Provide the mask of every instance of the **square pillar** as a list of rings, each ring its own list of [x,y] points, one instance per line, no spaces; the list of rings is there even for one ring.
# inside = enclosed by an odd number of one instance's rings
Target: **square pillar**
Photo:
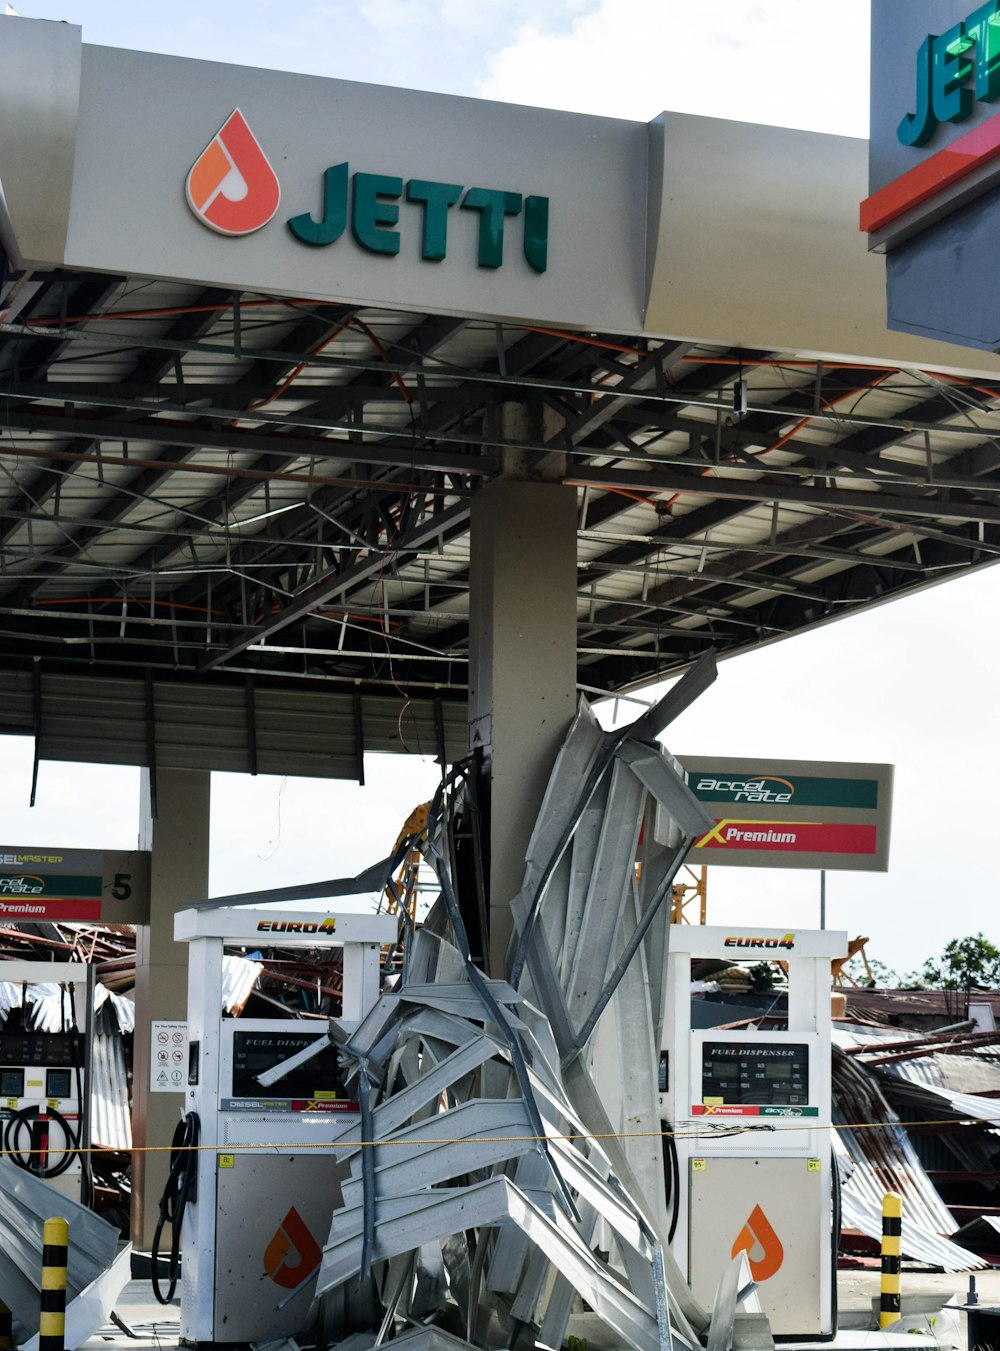
[[[575,710],[577,603],[576,570],[577,492],[560,484],[499,478],[485,486],[474,498],[471,513],[469,713],[471,748],[482,746],[487,777],[489,961],[490,975],[502,978],[512,926],[510,903],[522,884],[526,851],[554,760]]]
[[[150,1250],[160,1200],[169,1172],[169,1145],[185,1101],[183,1092],[149,1093],[152,1020],[184,1020],[187,1016],[187,945],[174,943],[173,922],[176,911],[208,896],[209,874],[210,771],[159,769],[156,774],[156,818],[151,815],[148,770],[143,773],[139,847],[151,849],[150,890],[150,923],[137,929],[133,1090],[133,1165],[132,1240],[137,1250]],[[141,1152],[147,1147],[157,1147],[154,1153]]]

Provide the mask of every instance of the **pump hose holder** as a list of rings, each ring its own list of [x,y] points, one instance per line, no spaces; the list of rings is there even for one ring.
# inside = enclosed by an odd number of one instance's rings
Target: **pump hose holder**
[[[162,1304],[168,1304],[174,1296],[180,1272],[180,1250],[183,1216],[188,1201],[196,1199],[197,1153],[200,1139],[200,1121],[198,1115],[190,1111],[177,1125],[171,1142],[170,1171],[160,1202],[159,1215],[153,1239],[151,1254],[151,1278],[154,1296]],[[162,1291],[159,1282],[160,1243],[163,1231],[169,1224],[171,1238],[168,1262],[168,1283],[166,1293]]]
[[[31,1105],[21,1109],[10,1117],[5,1128],[3,1140],[6,1155],[16,1166],[41,1178],[51,1179],[59,1176],[69,1168],[77,1154],[79,1143],[77,1134],[64,1116],[54,1108],[48,1107],[42,1112],[38,1105]],[[42,1145],[43,1125],[54,1122],[62,1130],[65,1142],[60,1153],[53,1150],[49,1138]],[[22,1131],[28,1127],[28,1145],[25,1149],[21,1144]],[[55,1152],[58,1156],[55,1163],[49,1162]]]

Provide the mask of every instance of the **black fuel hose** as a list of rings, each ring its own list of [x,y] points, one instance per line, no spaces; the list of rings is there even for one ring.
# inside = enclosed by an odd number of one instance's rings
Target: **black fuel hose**
[[[200,1120],[196,1113],[190,1112],[177,1124],[171,1144],[170,1169],[166,1185],[160,1201],[159,1214],[152,1245],[151,1260],[151,1279],[154,1296],[160,1304],[167,1304],[173,1299],[180,1272],[180,1250],[183,1216],[188,1201],[195,1198],[196,1190],[197,1153],[200,1136]],[[169,1224],[171,1239],[168,1268],[168,1286],[166,1294],[162,1292],[159,1282],[159,1258],[160,1242],[164,1227]]]
[[[666,1201],[671,1210],[669,1229],[667,1242],[672,1243],[676,1230],[679,1216],[680,1196],[680,1177],[678,1153],[672,1123],[661,1120],[661,1128],[663,1132],[663,1141],[665,1196]]]
[[[4,1149],[7,1156],[16,1166],[41,1178],[50,1179],[60,1176],[68,1169],[77,1153],[79,1144],[78,1136],[66,1118],[54,1108],[46,1108],[43,1115],[38,1105],[31,1105],[21,1109],[9,1118],[4,1134]],[[63,1132],[65,1142],[56,1164],[42,1163],[41,1156],[37,1151],[35,1125],[44,1119],[56,1123]],[[29,1132],[28,1149],[21,1149],[20,1139],[22,1130],[27,1125]],[[50,1158],[53,1152],[51,1146],[46,1144],[46,1159]]]
[[[842,1233],[842,1184],[837,1154],[831,1150],[832,1233],[831,1238],[832,1259],[831,1284],[831,1326],[836,1330],[838,1323],[838,1270],[839,1252]]]
[[[72,1064],[75,1080],[79,1115],[78,1140],[81,1145],[86,1138],[92,1146],[92,1139],[88,1139],[91,1119],[91,1099],[90,1084],[88,1078],[86,1097],[84,1093],[84,1068],[80,1062],[80,1046],[84,1036],[78,1023],[74,981],[67,983],[73,1027],[72,1050]],[[81,1170],[81,1199],[84,1205],[93,1208],[95,1193],[92,1154],[90,1148],[80,1152]]]

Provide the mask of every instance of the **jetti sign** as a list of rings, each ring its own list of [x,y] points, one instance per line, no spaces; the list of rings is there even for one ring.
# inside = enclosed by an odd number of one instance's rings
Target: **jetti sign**
[[[993,261],[1000,206],[1000,0],[991,0],[970,9],[966,0],[881,0],[872,6],[872,106],[868,196],[860,206],[860,226],[868,235],[870,248],[887,252],[888,327],[989,350],[1000,349],[1000,324]]]
[[[955,123],[968,121],[976,102],[992,103],[1000,93],[1000,18],[997,0],[987,0],[942,35],[928,34],[921,43],[915,61],[914,111],[905,115],[897,128],[897,138],[905,146],[922,146],[928,142],[941,122]]]
[[[892,789],[892,766],[836,762],[773,761],[681,756],[690,790],[715,816],[714,826],[695,841],[691,860],[713,865],[874,870],[887,869]]]
[[[662,151],[655,149],[647,123],[89,45],[76,26],[5,16],[0,3],[0,47],[6,60],[0,88],[0,232],[16,264],[133,276],[334,305],[592,331],[638,333],[643,329],[649,267],[651,185],[660,181]]]
[[[469,213],[477,225],[477,260],[479,267],[496,270],[504,264],[506,224],[520,216],[522,255],[532,271],[541,275],[548,267],[549,197],[419,178],[351,170],[347,161],[328,167],[323,173],[318,217],[305,210],[287,219],[287,228],[300,243],[321,249],[339,242],[349,226],[354,243],[373,254],[392,257],[400,253],[405,212],[423,261],[437,263],[446,259],[453,208]],[[281,201],[281,189],[276,172],[241,111],[237,107],[194,162],[185,182],[185,196],[190,209],[201,223],[224,236],[243,236],[257,232],[272,221]]]

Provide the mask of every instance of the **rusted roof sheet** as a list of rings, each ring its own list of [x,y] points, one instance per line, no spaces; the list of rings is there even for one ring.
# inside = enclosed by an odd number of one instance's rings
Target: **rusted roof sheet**
[[[886,1191],[897,1191],[903,1198],[902,1254],[951,1271],[973,1270],[988,1264],[945,1238],[956,1231],[955,1221],[928,1177],[904,1129],[879,1088],[874,1076],[835,1047],[833,1061],[835,1148],[841,1173],[843,1222],[878,1241],[881,1236],[881,1205]]]

